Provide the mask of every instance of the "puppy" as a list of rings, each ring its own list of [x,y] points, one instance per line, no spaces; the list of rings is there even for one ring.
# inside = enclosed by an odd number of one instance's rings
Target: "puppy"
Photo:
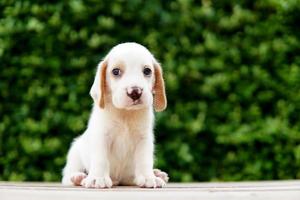
[[[163,111],[166,107],[167,103],[164,84],[161,67],[150,52],[142,45],[135,43],[125,43],[117,45],[113,48],[98,66],[94,82],[89,93],[93,99],[94,104],[86,131],[79,137],[75,139],[68,153],[66,165],[63,170],[63,176],[62,183],[66,185],[81,185],[88,188],[109,188],[115,185],[135,185],[150,188],[162,187],[168,182],[168,175],[162,171],[153,169],[154,153],[154,140],[153,131],[154,119],[153,106],[156,112]]]

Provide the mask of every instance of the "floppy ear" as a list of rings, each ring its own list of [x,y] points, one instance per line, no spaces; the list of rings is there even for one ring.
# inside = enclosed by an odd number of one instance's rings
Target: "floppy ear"
[[[104,98],[106,90],[106,75],[107,61],[103,60],[105,61],[100,62],[100,63],[97,68],[96,76],[95,77],[94,82],[90,90],[90,94],[94,101],[94,103],[98,104],[100,107],[101,108],[103,109],[105,105]]]
[[[155,61],[154,61],[155,79],[154,88],[153,86],[154,100],[154,108],[156,112],[158,112],[163,111],[166,107],[167,105],[167,101],[165,92],[165,88],[162,71],[161,66]]]

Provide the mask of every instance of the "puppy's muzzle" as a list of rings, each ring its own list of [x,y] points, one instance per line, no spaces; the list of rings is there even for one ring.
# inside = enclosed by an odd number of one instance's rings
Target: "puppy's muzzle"
[[[127,89],[127,96],[129,97],[134,101],[138,100],[138,98],[139,100],[142,94],[143,90],[143,89],[139,87],[131,87]]]

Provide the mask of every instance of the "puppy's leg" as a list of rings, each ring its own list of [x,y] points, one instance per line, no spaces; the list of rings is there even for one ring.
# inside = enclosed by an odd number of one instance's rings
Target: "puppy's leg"
[[[107,138],[105,137],[105,133],[94,132],[90,132],[89,143],[90,166],[89,172],[87,177],[82,180],[81,185],[88,188],[108,188],[112,187],[113,184],[111,179],[109,175],[110,171],[109,170],[109,163],[107,155],[108,153],[108,149]],[[98,129],[93,129],[96,130],[100,130]]]
[[[87,175],[82,171],[84,171],[84,167],[81,161],[79,149],[79,144],[77,139],[72,145],[68,153],[66,166],[65,167],[63,170],[63,176],[62,183],[65,185],[80,185],[81,182],[83,178],[85,178]]]
[[[154,188],[159,187],[163,187],[166,183],[161,177],[157,176],[154,175],[153,166],[153,150],[154,146],[153,144],[152,133],[147,136],[141,139],[138,145],[137,146],[135,154],[135,162],[136,166],[135,173],[135,181],[134,179],[135,184],[141,187]]]

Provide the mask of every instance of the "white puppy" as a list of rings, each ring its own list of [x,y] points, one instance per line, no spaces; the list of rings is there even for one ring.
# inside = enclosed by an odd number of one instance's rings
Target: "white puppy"
[[[91,188],[109,188],[113,185],[137,185],[141,187],[148,187],[152,188],[164,186],[168,180],[167,174],[159,170],[153,170],[154,150],[153,126],[154,122],[153,106],[156,111],[161,111],[165,109],[167,104],[161,67],[150,52],[143,46],[136,43],[125,43],[117,45],[113,48],[98,66],[94,82],[90,91],[94,104],[93,108],[86,131],[74,141],[68,153],[66,166],[63,171],[63,176],[62,183],[68,185],[80,185]]]

